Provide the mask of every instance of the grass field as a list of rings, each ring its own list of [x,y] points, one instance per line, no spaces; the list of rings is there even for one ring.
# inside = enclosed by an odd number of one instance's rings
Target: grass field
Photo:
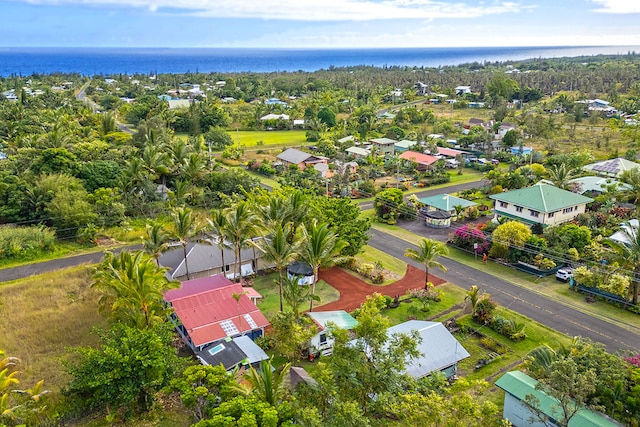
[[[277,146],[285,146],[290,145],[294,146],[309,145],[305,135],[306,131],[302,130],[284,130],[280,131],[228,131],[228,134],[233,138],[234,142],[246,147]]]

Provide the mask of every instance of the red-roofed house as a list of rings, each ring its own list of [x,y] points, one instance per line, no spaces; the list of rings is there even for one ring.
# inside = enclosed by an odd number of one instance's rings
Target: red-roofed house
[[[233,283],[223,275],[215,275],[182,282],[180,288],[167,291],[164,296],[165,301],[173,307],[174,311],[172,317],[180,334],[187,345],[195,351],[200,350],[207,344],[231,337],[246,335],[253,339],[263,335],[264,329],[270,323],[253,302],[260,296],[253,288],[244,288],[239,284]],[[236,302],[235,296],[240,296]]]
[[[416,170],[425,170],[430,168],[439,158],[429,155],[413,151],[406,151],[399,156],[399,158],[409,162],[417,163]]]

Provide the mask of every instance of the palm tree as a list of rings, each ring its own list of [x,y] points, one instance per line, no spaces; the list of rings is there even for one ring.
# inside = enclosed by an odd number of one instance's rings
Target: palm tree
[[[560,163],[552,166],[548,169],[549,179],[554,186],[563,189],[567,189],[571,186],[569,181],[575,176],[574,170],[569,167],[564,163]]]
[[[315,296],[315,285],[318,280],[318,275],[320,267],[327,267],[336,263],[340,259],[339,255],[342,249],[347,246],[347,243],[338,238],[337,234],[332,231],[327,223],[318,224],[314,220],[309,228],[303,225],[301,235],[300,257],[313,268],[314,276],[314,280],[311,286],[311,294]],[[313,299],[310,302],[310,312],[313,308]]]
[[[425,266],[425,289],[427,289],[429,270],[430,267],[435,267],[439,268],[444,272],[446,272],[446,267],[440,263],[436,261],[439,257],[447,255],[448,251],[445,245],[441,242],[430,239],[423,239],[418,249],[408,248],[405,252],[405,256],[421,263]]]
[[[187,244],[201,232],[201,228],[198,223],[196,218],[193,214],[193,212],[190,208],[179,207],[172,211],[171,215],[173,222],[173,237],[178,240],[182,247],[183,251],[187,279],[190,280],[190,274],[188,266],[187,248]]]
[[[309,207],[309,198],[304,192],[298,189],[294,189],[289,195],[286,202],[289,209],[289,211],[286,217],[291,223],[292,229],[289,239],[289,243],[292,243],[297,233],[299,227],[307,216]]]
[[[278,281],[280,305],[280,311],[283,311],[283,275],[282,273],[286,266],[294,260],[297,254],[296,252],[297,246],[289,244],[290,227],[279,223],[262,239],[256,242],[250,241],[251,244],[263,252],[265,260],[269,261],[274,263],[279,276]]]
[[[226,231],[225,235],[235,248],[235,259],[237,263],[237,277],[239,277],[241,282],[243,281],[241,269],[242,261],[241,249],[247,246],[247,242],[250,240],[250,236],[254,233],[255,229],[256,216],[251,210],[249,203],[245,201],[241,201],[233,207],[226,209],[224,212],[226,223]]]
[[[631,300],[632,304],[636,305],[638,304],[640,289],[640,236],[639,227],[628,223],[620,229],[627,243],[619,243],[607,240],[607,244],[613,248],[618,253],[619,262],[632,270],[632,275],[627,298]]]
[[[313,302],[319,302],[320,298],[316,295],[311,293],[311,289],[309,286],[299,285],[300,276],[291,275],[293,276],[287,276],[283,278],[283,298],[291,308],[295,318],[298,319],[300,316],[300,309],[301,305],[308,301]]]
[[[145,227],[146,236],[142,236],[144,251],[155,259],[157,267],[160,267],[159,261],[159,257],[168,249],[170,236],[160,224],[156,222],[148,222]]]
[[[118,255],[107,252],[101,266],[96,271],[94,275],[94,282],[91,286],[96,288],[102,292],[99,302],[101,309],[110,308],[114,317],[130,325],[141,328],[149,328],[153,324],[162,320],[165,309],[163,303],[164,292],[179,285],[178,281],[169,281],[165,276],[166,269],[157,267],[151,259],[144,257],[144,252],[140,251],[134,253],[123,251]]]
[[[226,217],[222,209],[217,209],[212,212],[211,218],[207,219],[210,231],[214,234],[214,240],[220,250],[222,265],[222,274],[225,274],[226,270],[226,266],[224,254],[225,249],[230,249],[230,246],[227,241],[225,235],[227,228]]]
[[[472,285],[467,292],[464,300],[468,300],[471,306],[471,311],[472,317],[475,317],[477,306],[480,296],[480,290],[477,285]]]
[[[287,363],[279,370],[274,369],[273,365],[271,360],[262,360],[258,371],[252,365],[243,377],[246,382],[245,386],[240,385],[233,388],[246,395],[251,395],[255,396],[260,400],[274,406],[278,405],[283,399],[287,391],[285,381],[287,377],[291,364]]]

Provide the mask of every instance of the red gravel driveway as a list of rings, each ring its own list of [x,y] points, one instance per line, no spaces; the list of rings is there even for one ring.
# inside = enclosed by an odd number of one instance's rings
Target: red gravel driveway
[[[401,279],[391,284],[385,286],[375,285],[371,285],[361,280],[338,267],[334,267],[320,272],[319,278],[325,281],[340,292],[340,298],[336,301],[322,305],[317,308],[323,311],[339,310],[352,311],[360,306],[365,300],[367,296],[376,292],[385,295],[392,297],[398,295],[403,296],[409,289],[424,288],[424,283],[425,275],[424,271],[408,264],[405,276]],[[429,278],[432,283],[437,286],[445,282],[445,281],[429,273]]]

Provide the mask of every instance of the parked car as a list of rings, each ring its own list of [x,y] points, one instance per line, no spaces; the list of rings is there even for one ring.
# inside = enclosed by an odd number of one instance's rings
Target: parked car
[[[564,267],[556,272],[556,279],[564,282],[568,282],[573,276],[573,270],[575,270],[571,267]]]

